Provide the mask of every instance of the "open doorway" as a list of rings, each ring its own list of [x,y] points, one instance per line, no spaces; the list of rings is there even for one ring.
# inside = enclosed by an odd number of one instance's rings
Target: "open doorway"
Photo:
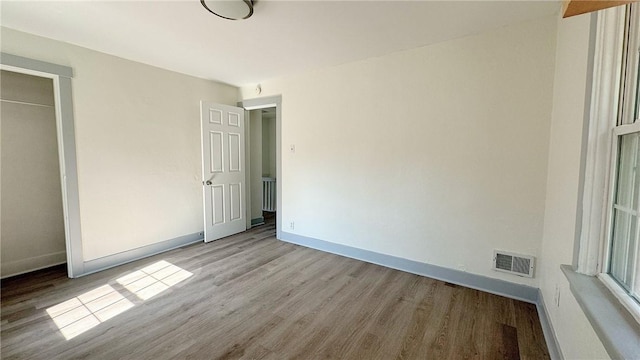
[[[247,200],[247,211],[248,227],[264,223],[274,225],[276,229],[276,238],[281,239],[281,216],[276,215],[282,210],[282,189],[283,185],[281,171],[281,96],[266,97],[239,101],[238,106],[243,107],[249,119],[246,128],[248,169],[247,184],[248,195]]]
[[[250,180],[249,185],[251,188],[250,210],[251,208],[251,227],[264,224],[275,224],[277,205],[277,181],[276,158],[276,107],[270,107],[249,111],[250,131],[249,141],[250,141],[249,152],[250,162]]]
[[[67,259],[58,147],[54,86],[53,79],[3,70],[0,73],[0,95],[1,107],[0,111],[1,155],[1,235],[0,250],[2,263],[1,272],[3,278],[65,263]]]
[[[61,194],[64,229],[65,248],[63,254],[66,254],[67,272],[69,277],[76,277],[84,274],[81,233],[75,137],[72,95],[72,83],[73,70],[68,67],[5,53],[0,55],[0,70],[42,78],[52,82],[53,94],[53,108],[55,115],[56,140],[58,164],[58,190]],[[44,256],[43,259],[37,259],[41,264],[34,267],[45,267],[53,263],[50,256]],[[33,261],[28,260],[29,267],[17,272],[34,271]],[[44,226],[31,219],[27,226],[41,227]],[[3,208],[0,217],[4,221],[5,211],[10,211]],[[20,169],[38,164],[23,164]],[[2,192],[2,203],[6,194],[3,187]],[[2,235],[2,242],[6,241],[4,233]],[[65,262],[58,257],[56,262]],[[52,174],[45,179],[49,179],[56,174]],[[3,272],[2,277],[10,275]],[[5,186],[3,177],[1,185]],[[2,224],[2,231],[6,230]],[[6,175],[2,169],[2,175]]]

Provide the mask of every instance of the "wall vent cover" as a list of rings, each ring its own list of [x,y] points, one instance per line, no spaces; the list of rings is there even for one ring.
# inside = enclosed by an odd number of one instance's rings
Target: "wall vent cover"
[[[533,277],[535,258],[529,255],[525,255],[507,252],[499,250],[494,250],[493,263],[493,270],[504,272],[526,277]]]

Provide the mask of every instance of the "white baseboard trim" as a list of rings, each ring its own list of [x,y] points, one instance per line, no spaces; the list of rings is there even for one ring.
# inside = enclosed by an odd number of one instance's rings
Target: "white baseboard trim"
[[[371,251],[311,238],[282,231],[280,240],[331,253],[356,259],[391,268],[439,280],[498,295],[504,296],[534,304],[537,304],[539,292],[538,288],[497,279],[429,264]]]
[[[78,277],[87,275],[114,267],[171,250],[198,242],[203,240],[203,236],[201,232],[186,235],[134,249],[84,262],[84,271],[80,274],[76,274]]]
[[[57,252],[8,262],[3,262],[0,269],[2,279],[9,277],[26,273],[42,269],[49,267],[66,263],[67,259],[65,250],[60,252]]]
[[[564,360],[555,332],[550,321],[550,317],[548,313],[546,305],[541,290],[538,290],[538,299],[536,303],[537,310],[543,332],[549,353],[552,360]]]

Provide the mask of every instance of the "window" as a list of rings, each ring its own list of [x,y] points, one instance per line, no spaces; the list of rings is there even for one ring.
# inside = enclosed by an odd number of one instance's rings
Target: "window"
[[[621,60],[619,78],[619,95],[617,103],[617,118],[612,123],[613,143],[610,160],[611,175],[606,230],[606,244],[603,258],[604,262],[602,279],[614,292],[627,298],[622,300],[638,319],[640,315],[640,235],[640,122],[638,118],[639,113],[640,17],[640,7],[636,5],[628,5],[624,12]],[[630,297],[635,302],[629,301]]]
[[[640,3],[629,6],[619,6],[597,12],[591,19],[592,32],[590,42],[593,59],[588,91],[590,108],[585,117],[586,128],[584,134],[582,192],[579,200],[581,205],[577,214],[579,229],[573,266],[561,266],[569,282],[571,290],[611,358],[636,358],[640,351],[640,218],[640,130],[638,89],[640,56]]]

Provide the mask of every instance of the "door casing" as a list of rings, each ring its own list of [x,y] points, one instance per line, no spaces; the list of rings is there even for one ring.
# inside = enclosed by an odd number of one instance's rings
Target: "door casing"
[[[73,112],[71,82],[73,71],[68,67],[5,53],[0,53],[0,69],[20,73],[53,79],[53,81],[58,150],[59,158],[60,175],[64,220],[67,264],[67,272],[70,279],[84,274],[84,266],[82,248],[77,168],[74,121]]]
[[[276,222],[276,238],[281,240],[282,224],[282,211],[284,207],[282,200],[282,192],[283,184],[281,166],[281,124],[282,96],[280,95],[266,97],[250,99],[248,99],[238,102],[238,106],[245,109],[245,116],[248,111],[275,107],[276,111],[276,177],[277,181],[276,185],[277,189],[276,194],[277,211]],[[246,199],[246,203],[245,207],[249,209],[248,204],[249,199]],[[248,119],[247,115],[244,119]],[[250,168],[248,164],[246,168]]]

